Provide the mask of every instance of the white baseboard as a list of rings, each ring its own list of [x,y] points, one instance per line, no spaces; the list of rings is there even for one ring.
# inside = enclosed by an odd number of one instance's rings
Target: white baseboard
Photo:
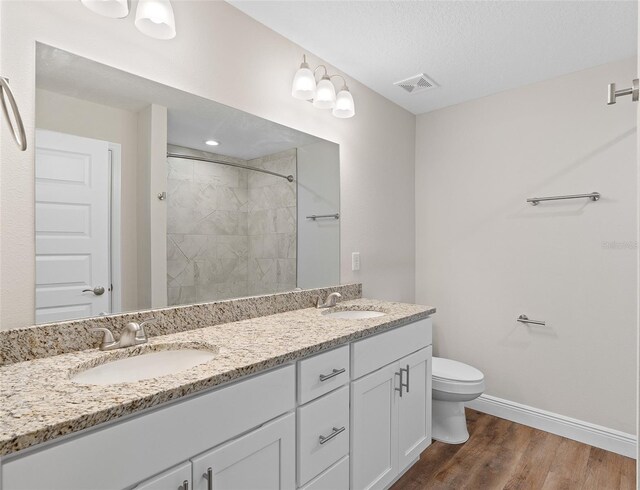
[[[637,439],[634,435],[557,414],[488,395],[483,394],[478,398],[466,404],[469,408],[548,432],[636,459],[637,455]]]

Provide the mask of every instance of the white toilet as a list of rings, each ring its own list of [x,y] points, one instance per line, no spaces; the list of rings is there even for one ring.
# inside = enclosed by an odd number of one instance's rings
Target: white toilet
[[[464,402],[470,401],[478,397],[483,393],[485,386],[483,373],[476,368],[457,361],[443,358],[433,357],[432,372],[432,379],[433,383],[432,390],[433,411],[432,422],[432,438],[438,441],[451,444],[460,444],[466,442],[469,438],[464,407]]]

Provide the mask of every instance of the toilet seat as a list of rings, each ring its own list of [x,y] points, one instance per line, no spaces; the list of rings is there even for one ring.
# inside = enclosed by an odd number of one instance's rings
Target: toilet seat
[[[433,390],[455,394],[479,394],[483,392],[485,387],[483,373],[477,369],[461,362],[449,359],[433,357],[432,372]]]

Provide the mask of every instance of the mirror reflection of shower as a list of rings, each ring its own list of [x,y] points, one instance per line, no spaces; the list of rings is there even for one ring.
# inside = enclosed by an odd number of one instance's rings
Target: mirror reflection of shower
[[[167,160],[168,169],[167,214],[167,249],[168,301],[169,305],[215,300],[292,290],[297,286],[297,271],[296,256],[297,242],[296,183],[276,175],[205,161],[169,156]],[[296,177],[296,148],[249,160],[245,160],[182,147],[169,146],[169,153],[221,161]]]

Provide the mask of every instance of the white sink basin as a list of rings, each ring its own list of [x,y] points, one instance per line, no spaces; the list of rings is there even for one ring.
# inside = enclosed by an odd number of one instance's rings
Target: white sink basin
[[[377,311],[369,310],[342,310],[344,311],[327,312],[322,314],[329,318],[346,319],[362,319],[375,318],[380,317],[385,315],[385,313]]]
[[[71,380],[76,383],[83,384],[105,385],[138,381],[177,373],[207,362],[213,359],[217,354],[211,351],[194,349],[176,349],[150,352],[107,362],[80,372],[72,376]]]

